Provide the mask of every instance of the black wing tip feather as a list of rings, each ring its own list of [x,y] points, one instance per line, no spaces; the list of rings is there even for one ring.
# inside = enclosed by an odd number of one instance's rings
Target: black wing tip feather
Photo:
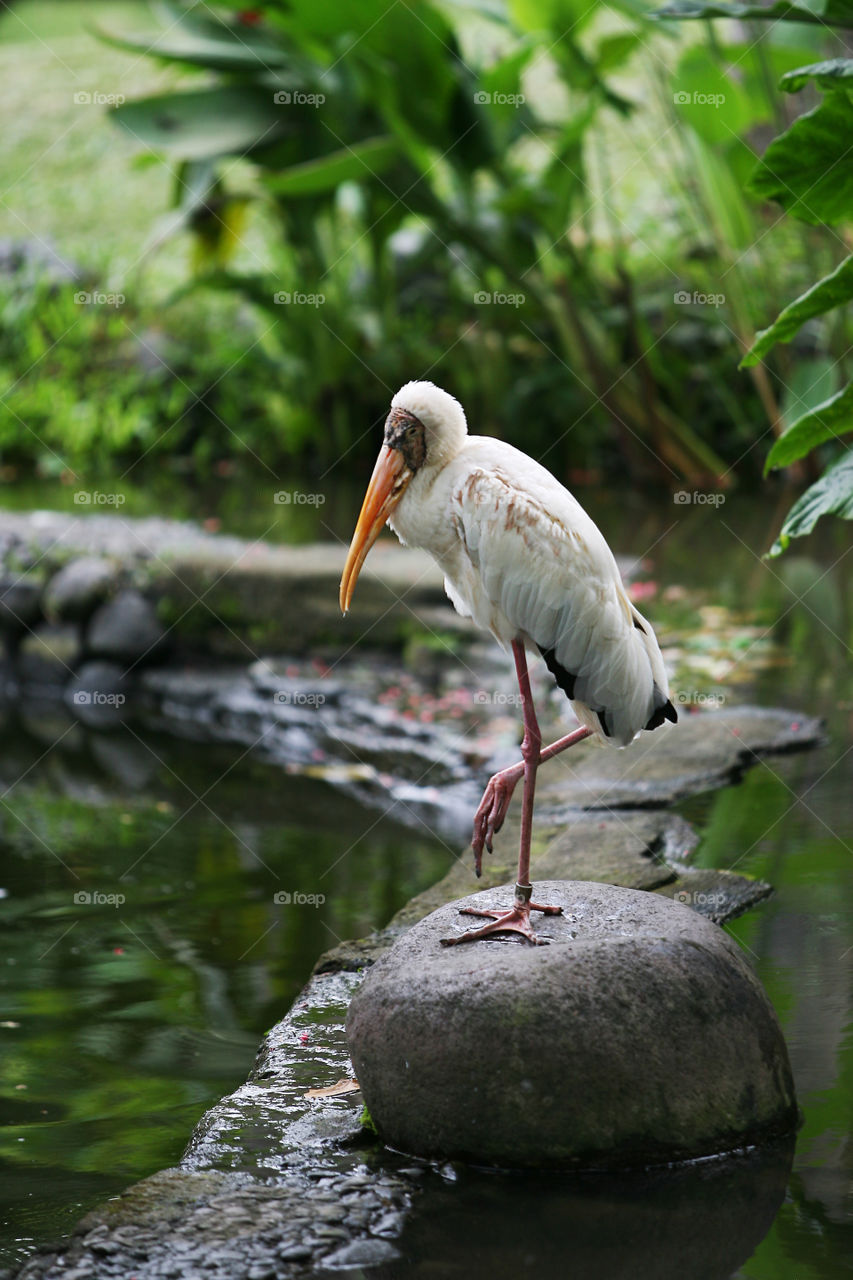
[[[653,730],[663,725],[665,721],[676,723],[678,719],[677,712],[671,700],[668,699],[657,707],[647,723],[644,727],[647,730]]]
[[[569,700],[573,699],[577,678],[576,674],[569,671],[559,663],[554,650],[537,646],[549,671],[560,689],[564,691]],[[656,686],[655,690],[656,698],[660,699],[652,715],[644,727],[645,730],[653,730],[663,725],[665,721],[676,723],[678,718],[676,710],[671,700]],[[608,737],[612,736],[612,730],[607,718],[608,714],[607,709],[594,709],[598,715],[603,733]]]
[[[554,678],[559,688],[564,691],[569,700],[574,699],[577,675],[569,671],[558,662],[554,650],[537,646],[550,672]],[[612,729],[608,721],[609,712],[604,708],[591,708],[598,716],[602,731],[606,737],[612,737]]]
[[[558,662],[554,649],[545,648],[537,646],[549,671],[554,678],[557,684],[566,694],[569,699],[573,699],[575,686],[577,678],[576,674],[570,672]]]

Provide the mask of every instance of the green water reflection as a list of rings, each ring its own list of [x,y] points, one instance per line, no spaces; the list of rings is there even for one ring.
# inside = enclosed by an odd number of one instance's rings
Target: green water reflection
[[[449,849],[362,809],[325,786],[251,762],[237,750],[198,748],[124,733],[99,739],[65,727],[51,746],[51,724],[30,721],[29,728],[8,720],[2,732],[2,889],[3,960],[0,966],[0,1200],[11,1208],[5,1228],[5,1245],[53,1236],[84,1208],[179,1157],[195,1121],[211,1102],[243,1081],[262,1032],[283,1014],[322,951],[383,922],[410,896],[444,874]],[[291,894],[291,903],[276,903],[276,895]],[[298,894],[326,900],[299,903]]]

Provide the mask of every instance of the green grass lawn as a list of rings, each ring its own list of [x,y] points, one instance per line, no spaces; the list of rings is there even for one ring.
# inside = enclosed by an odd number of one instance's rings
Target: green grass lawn
[[[98,271],[116,286],[125,284],[132,275],[158,218],[169,206],[173,181],[168,167],[155,161],[140,163],[140,147],[110,123],[108,107],[75,103],[75,94],[121,94],[129,98],[198,82],[198,77],[145,57],[125,54],[101,42],[93,30],[95,23],[116,32],[148,31],[155,26],[149,6],[136,0],[23,0],[0,12],[0,111],[5,122],[0,150],[3,178],[0,184],[0,238],[42,240],[84,267]],[[188,244],[180,239],[168,243],[147,263],[146,280],[152,287],[173,285],[187,274]],[[251,241],[250,262],[261,251],[259,242]]]

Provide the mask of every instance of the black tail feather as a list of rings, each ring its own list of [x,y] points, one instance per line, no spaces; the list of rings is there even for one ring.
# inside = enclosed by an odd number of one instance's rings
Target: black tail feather
[[[570,700],[574,698],[574,691],[577,678],[576,674],[570,672],[558,662],[554,650],[537,646],[550,672],[558,685],[566,694]]]
[[[647,723],[644,727],[647,730],[653,730],[659,727],[666,721],[676,723],[678,718],[676,710],[669,698],[659,704]],[[663,697],[656,685],[655,693]]]
[[[554,650],[537,646],[549,670],[560,689],[564,691],[569,700],[574,699],[577,675],[569,671],[559,663]],[[677,712],[672,703],[659,688],[655,686],[656,707],[652,715],[644,727],[647,730],[653,730],[659,727],[666,721],[677,723]],[[611,736],[611,730],[608,721],[608,711],[603,708],[592,707],[598,716],[604,736]]]

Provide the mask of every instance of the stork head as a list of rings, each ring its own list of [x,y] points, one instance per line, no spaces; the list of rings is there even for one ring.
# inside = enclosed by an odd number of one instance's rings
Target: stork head
[[[415,381],[406,384],[394,395],[385,424],[384,441],[370,480],[350,547],[340,586],[340,603],[343,613],[347,612],[359,573],[368,553],[414,476],[433,474],[449,462],[461,447],[468,432],[464,410],[455,398],[431,382]]]

